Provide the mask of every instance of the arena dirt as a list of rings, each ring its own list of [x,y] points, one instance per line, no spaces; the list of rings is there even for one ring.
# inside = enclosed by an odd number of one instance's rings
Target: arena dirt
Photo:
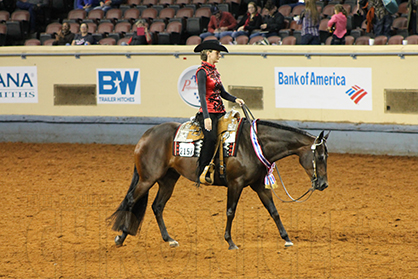
[[[127,238],[123,247],[116,248],[113,241],[117,233],[111,230],[106,220],[121,202],[129,186],[133,167],[133,145],[104,145],[0,143],[1,228],[0,239],[1,254],[0,263],[0,278],[416,278],[418,273],[418,234],[417,230],[418,158],[412,157],[367,156],[331,154],[328,161],[329,188],[322,192],[316,191],[308,202],[300,204],[286,204],[275,198],[276,205],[294,246],[286,249],[272,220],[254,192],[249,187],[244,190],[239,203],[233,226],[233,239],[240,249],[231,252],[223,238],[226,219],[226,187],[195,187],[193,183],[182,178],[178,182],[173,195],[166,208],[164,215],[168,231],[181,245],[177,248],[171,248],[162,241],[154,216],[150,207],[158,189],[156,184],[151,190],[148,208],[140,235]],[[309,179],[294,156],[277,162],[281,174],[291,194],[297,197],[310,187]],[[285,199],[283,190],[277,188],[278,195]]]

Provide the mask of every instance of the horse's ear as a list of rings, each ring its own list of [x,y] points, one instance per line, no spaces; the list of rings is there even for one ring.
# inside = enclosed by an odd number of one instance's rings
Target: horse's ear
[[[316,137],[315,143],[320,143],[322,140],[324,135],[324,131],[321,131],[321,132],[317,138]]]
[[[327,140],[329,136],[331,131],[330,131],[325,135],[324,139]]]

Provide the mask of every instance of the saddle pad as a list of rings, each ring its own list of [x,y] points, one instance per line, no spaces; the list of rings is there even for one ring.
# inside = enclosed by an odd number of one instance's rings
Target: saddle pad
[[[189,121],[180,125],[175,135],[173,143],[173,156],[190,157],[199,157],[203,141],[203,134],[200,127],[196,122]],[[242,118],[233,118],[226,126],[223,132],[222,137],[224,142],[223,147],[224,156],[226,157],[235,156],[236,154],[237,141],[239,133],[239,129],[242,122]]]

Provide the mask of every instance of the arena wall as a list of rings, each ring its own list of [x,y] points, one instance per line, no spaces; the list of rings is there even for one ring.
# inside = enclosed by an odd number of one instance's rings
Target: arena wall
[[[0,141],[59,142],[135,143],[146,128],[167,121],[183,121],[196,113],[197,109],[187,104],[178,92],[179,80],[185,70],[200,63],[199,56],[192,52],[193,46],[130,46],[38,47],[0,47],[0,65],[3,83],[0,79]],[[224,86],[228,90],[243,88],[254,95],[245,95],[249,100],[248,104],[256,117],[288,124],[309,130],[314,134],[323,129],[333,131],[330,140],[330,151],[338,152],[402,155],[418,155],[418,147],[414,142],[418,127],[418,85],[414,71],[418,62],[418,45],[368,46],[233,46],[228,47],[230,53],[223,56],[217,67],[221,73]],[[369,107],[365,109],[334,109],[328,99],[328,106],[313,108],[285,107],[278,98],[280,91],[277,86],[277,70],[286,68],[311,69],[343,69],[354,75],[364,70],[370,71]],[[97,103],[98,69],[140,69],[140,104]],[[37,78],[37,102],[27,102],[17,99],[5,99],[6,85],[5,73],[9,67],[35,67]]]

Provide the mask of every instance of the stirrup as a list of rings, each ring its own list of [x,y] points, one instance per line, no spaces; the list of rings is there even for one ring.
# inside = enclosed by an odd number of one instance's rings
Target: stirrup
[[[214,171],[215,165],[213,164],[212,164],[205,166],[205,167],[202,173],[199,178],[200,183],[204,184],[208,184],[210,185],[214,183]],[[209,177],[208,175],[209,173]]]

